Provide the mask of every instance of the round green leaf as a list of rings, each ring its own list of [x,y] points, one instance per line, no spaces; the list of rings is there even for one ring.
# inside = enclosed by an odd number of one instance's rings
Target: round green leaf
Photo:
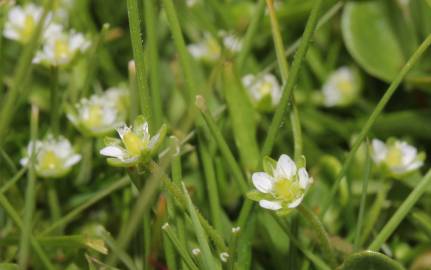
[[[363,269],[372,270],[404,270],[404,267],[396,261],[380,253],[371,251],[362,251],[349,256],[344,262],[337,270],[365,270]]]
[[[381,1],[361,1],[359,2],[350,2],[345,6],[342,18],[342,32],[344,40],[348,50],[355,60],[369,73],[378,78],[386,81],[390,81],[394,78],[406,61],[401,48],[390,26],[389,21],[386,16]]]

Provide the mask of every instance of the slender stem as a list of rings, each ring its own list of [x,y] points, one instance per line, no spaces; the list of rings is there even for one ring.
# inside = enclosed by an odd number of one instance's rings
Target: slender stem
[[[157,15],[154,5],[154,0],[143,0],[144,4],[145,20],[146,33],[148,49],[149,59],[149,66],[150,84],[153,114],[154,126],[156,130],[161,126],[163,118],[161,95],[159,68],[158,42],[158,38],[156,30],[156,20],[155,16]]]
[[[245,194],[248,190],[247,182],[244,177],[241,169],[235,158],[232,153],[221,132],[217,126],[213,117],[210,112],[207,111],[206,106],[201,103],[205,103],[204,102],[202,97],[197,97],[197,105],[214,139],[218,145],[220,151],[227,163],[233,174],[234,178],[237,182],[241,190],[241,192]]]
[[[28,166],[24,166],[26,167],[21,168],[15,175],[0,188],[0,193],[4,193],[8,190],[13,186],[15,185],[18,180],[20,180],[23,175],[27,172]]]
[[[61,211],[58,197],[57,192],[55,185],[56,184],[52,182],[52,179],[48,179],[46,185],[47,183],[48,189],[47,191],[48,195],[48,201],[51,214],[52,223],[54,223],[60,219],[61,217]],[[63,227],[59,227],[57,230],[58,233],[61,233]]]
[[[255,39],[260,22],[265,10],[265,0],[259,0],[259,1],[257,5],[253,14],[253,16],[242,43],[242,48],[237,57],[237,64],[238,72],[242,70],[246,59],[251,49],[253,40]]]
[[[368,191],[368,181],[371,168],[371,164],[372,164],[369,150],[368,143],[367,142],[366,153],[366,157],[364,175],[362,186],[362,192],[361,196],[360,207],[358,215],[356,231],[354,243],[354,246],[355,250],[358,250],[360,241],[360,237],[362,229],[363,219],[364,214],[366,205],[366,199]]]
[[[422,180],[414,189],[404,201],[380,232],[375,238],[373,242],[369,245],[368,249],[373,250],[378,250],[384,243],[398,226],[410,211],[414,204],[419,200],[422,195],[427,189],[431,183],[431,170],[429,170]]]
[[[50,226],[40,233],[40,236],[46,235],[54,231],[54,230],[67,224],[79,215],[85,210],[118,189],[130,184],[130,180],[127,176],[122,178],[115,181],[110,185],[94,194],[91,199],[74,209],[64,216],[59,220]]]
[[[289,79],[283,88],[283,94],[272,121],[266,138],[263,146],[262,155],[263,156],[269,155],[271,152],[274,144],[278,129],[280,128],[289,104],[294,88],[296,84],[301,66],[308,48],[309,43],[316,27],[318,17],[322,1],[323,0],[316,0],[312,9],[305,28],[303,36],[300,43],[299,48],[297,52],[293,61],[292,68],[290,74]]]
[[[331,247],[328,235],[323,225],[315,213],[313,212],[308,208],[302,204],[297,208],[302,215],[307,220],[314,230],[318,237],[320,242],[322,251],[332,267],[335,267],[336,263],[335,256]]]
[[[348,155],[339,174],[338,175],[336,180],[332,187],[330,194],[323,203],[321,214],[322,218],[324,216],[331,202],[332,202],[338,188],[340,182],[346,173],[350,165],[353,160],[356,153],[369,131],[376,121],[376,120],[381,113],[404,78],[407,74],[415,65],[429,46],[431,45],[431,35],[428,35],[427,37],[417,49],[403,67],[392,82],[368,119],[354,143],[351,150]]]
[[[24,213],[23,228],[21,236],[19,248],[20,248],[19,254],[18,263],[21,269],[26,269],[28,265],[29,253],[29,248],[32,225],[32,220],[33,214],[35,207],[35,186],[36,176],[35,169],[36,149],[35,147],[37,138],[39,117],[39,109],[34,105],[32,105],[30,121],[31,138],[32,146],[29,164],[28,179],[26,190],[25,199]]]
[[[221,211],[219,198],[213,161],[208,149],[206,146],[207,142],[206,143],[203,139],[201,134],[199,137],[199,151],[201,158],[202,165],[204,172],[205,176],[210,207],[211,217],[211,221],[217,231],[222,231],[221,216]]]
[[[60,96],[58,82],[59,84],[59,68],[56,66],[52,66],[51,69],[51,83],[50,104],[50,112],[51,130],[53,134],[53,135],[57,136],[59,132],[60,106]]]
[[[151,100],[149,90],[147,86],[145,66],[145,58],[144,49],[142,43],[139,14],[140,14],[138,0],[127,0],[127,5],[130,31],[133,54],[136,66],[136,70],[137,86],[140,103],[140,107],[141,111],[145,116],[148,120],[150,127],[153,127],[152,123],[151,104]]]
[[[18,107],[16,103],[19,100],[20,96],[25,96],[26,92],[31,88],[24,88],[25,84],[31,72],[32,65],[31,63],[37,49],[42,31],[44,25],[54,0],[46,0],[43,13],[33,33],[29,42],[25,47],[18,61],[17,67],[15,68],[13,82],[11,88],[2,99],[2,107],[0,110],[0,149],[6,141],[6,133],[10,133],[9,126],[15,114],[14,113]]]

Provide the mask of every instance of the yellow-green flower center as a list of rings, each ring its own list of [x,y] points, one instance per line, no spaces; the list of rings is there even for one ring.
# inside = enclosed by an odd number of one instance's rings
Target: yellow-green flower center
[[[21,36],[22,40],[26,42],[29,41],[34,30],[35,26],[35,21],[33,17],[29,15],[28,14],[25,18],[24,23],[23,30],[22,28]]]
[[[353,90],[353,86],[351,82],[349,80],[343,79],[344,80],[339,80],[336,84],[337,88],[343,95],[347,95],[351,94]]]
[[[48,150],[41,153],[39,157],[39,163],[38,161],[39,169],[42,171],[57,170],[62,168],[63,166],[63,161],[52,151]]]
[[[127,131],[123,136],[123,142],[127,150],[131,156],[137,156],[141,155],[142,150],[144,150],[147,145],[147,143],[134,133],[131,131]]]
[[[211,39],[207,41],[208,51],[211,54],[208,56],[218,56],[220,53],[220,47],[216,41],[212,39]]]
[[[271,93],[272,84],[268,82],[263,82],[259,90],[260,90],[261,95],[264,96],[265,96]]]
[[[91,129],[97,128],[103,125],[101,120],[103,116],[103,112],[101,106],[99,105],[95,105],[93,104],[88,108],[89,112],[88,113],[88,118],[84,119],[83,123],[84,123],[85,126]]]
[[[283,179],[276,182],[275,183],[273,188],[276,198],[280,200],[290,202],[298,198],[301,194],[302,190],[297,181],[292,181],[287,179]]]
[[[56,40],[54,46],[54,52],[55,58],[59,59],[60,58],[68,55],[69,53],[70,55],[70,48],[68,44],[65,40],[59,39],[60,40]]]
[[[393,166],[397,166],[401,164],[402,160],[402,152],[396,147],[389,147],[386,159],[387,166],[388,165],[392,167]]]

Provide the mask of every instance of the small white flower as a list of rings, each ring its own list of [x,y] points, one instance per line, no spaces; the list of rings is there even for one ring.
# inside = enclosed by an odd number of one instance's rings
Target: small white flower
[[[100,154],[108,157],[108,163],[114,166],[129,167],[136,165],[139,161],[145,161],[153,155],[154,155],[161,144],[166,134],[166,125],[162,126],[156,135],[150,136],[148,123],[143,116],[138,116],[132,127],[124,125],[118,128],[117,131],[121,139],[121,140],[114,138],[107,138],[106,146],[100,150]]]
[[[232,229],[232,233],[235,234],[239,233],[241,229],[240,226],[236,226],[238,227],[233,227]]]
[[[242,48],[242,41],[240,38],[233,34],[225,31],[220,31],[219,34],[223,41],[223,44],[226,49],[233,53],[235,53],[239,52]]]
[[[212,62],[217,61],[220,57],[221,53],[221,49],[216,39],[212,37],[210,33],[205,33],[204,36],[203,40],[197,43],[191,44],[187,46],[189,52],[195,59],[200,60],[207,62]]]
[[[81,160],[81,155],[77,154],[68,140],[62,136],[54,137],[52,135],[48,135],[44,140],[39,140],[34,143],[35,153],[35,171],[38,176],[46,178],[59,178],[64,176],[69,173],[72,167]],[[30,142],[26,150],[25,156],[20,161],[21,166],[26,166],[30,160],[33,147],[33,142]]]
[[[305,168],[299,168],[298,170],[295,163],[288,155],[282,154],[277,162],[276,162],[268,158],[266,162],[272,163],[266,166],[265,172],[257,172],[252,174],[252,181],[259,194],[249,193],[250,200],[251,199],[259,201],[259,205],[264,208],[276,211],[283,210],[288,210],[292,208],[296,208],[302,201],[306,190],[312,182],[312,178],[309,177]]]
[[[231,256],[226,252],[223,252],[219,254],[220,260],[223,262],[227,262],[229,257]]]
[[[120,88],[110,88],[102,94],[97,94],[93,95],[89,98],[83,98],[75,107],[68,110],[67,115],[68,119],[79,129],[84,133],[94,136],[106,135],[122,125],[125,122],[127,114],[127,91]]]
[[[198,5],[199,0],[186,0],[186,3],[187,7],[192,8],[190,7],[194,7],[197,3]]]
[[[323,102],[326,107],[342,106],[346,106],[351,104],[359,94],[360,89],[358,80],[355,76],[354,71],[350,68],[345,66],[341,67],[331,74],[325,83],[323,87]]]
[[[82,33],[79,33],[72,30],[69,32],[65,32],[62,26],[57,24],[50,24],[44,34],[44,41],[42,50],[38,51],[36,55],[33,60],[33,63],[39,63],[44,64],[50,66],[57,66],[66,65],[70,63],[78,53],[83,53],[89,48],[90,44],[89,40],[86,39]]]
[[[385,143],[377,139],[372,139],[372,157],[374,161],[377,165],[382,165],[388,169],[394,176],[399,176],[404,174],[415,170],[422,166],[425,158],[424,153],[418,153],[417,149],[403,141],[398,140],[390,139]]]
[[[5,24],[4,29],[4,36],[9,39],[17,41],[21,43],[25,43],[29,41],[41,17],[43,12],[42,8],[32,3],[29,3],[22,7],[20,6],[15,6],[10,9],[8,14],[8,18]]]
[[[202,251],[198,248],[194,248],[193,250],[192,248],[192,254],[196,256],[198,256],[201,252]]]
[[[254,104],[259,108],[263,110],[270,110],[277,106],[281,98],[282,94],[282,90],[278,82],[277,78],[273,75],[268,73],[258,77],[251,74],[245,75],[242,79],[242,84],[246,89],[250,96]]]

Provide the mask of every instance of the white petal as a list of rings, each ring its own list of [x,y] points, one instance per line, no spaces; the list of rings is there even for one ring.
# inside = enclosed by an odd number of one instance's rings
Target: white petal
[[[26,166],[28,164],[29,160],[29,158],[27,157],[23,157],[25,158],[20,159],[20,163],[22,166]]]
[[[298,171],[299,183],[301,187],[301,188],[306,189],[311,182],[308,174],[305,168],[300,168]]]
[[[388,151],[385,143],[378,139],[373,139],[372,142],[372,151],[373,153],[372,157],[375,162],[378,163],[382,162],[386,157]]]
[[[132,130],[126,125],[122,125],[124,126],[121,126],[116,129],[118,133],[121,138],[122,140],[123,138],[124,134],[129,131]]]
[[[406,171],[411,171],[417,169],[423,165],[423,161],[417,160],[419,161],[416,161],[410,164],[406,167]]]
[[[100,150],[100,154],[106,156],[113,157],[121,159],[124,158],[125,152],[123,148],[116,146],[108,146]]]
[[[81,159],[81,155],[77,154],[75,154],[73,155],[67,159],[64,165],[67,168],[72,166],[79,162]]]
[[[402,154],[402,164],[406,166],[407,166],[411,163],[414,162],[417,156],[417,149],[414,147],[404,142],[400,142],[397,146],[398,146]]]
[[[275,201],[261,200],[260,202],[259,200],[259,205],[263,208],[273,210],[277,210],[281,209],[281,203],[279,201]]]
[[[257,190],[263,193],[268,193],[272,191],[274,180],[271,176],[263,172],[256,172],[258,173],[253,173],[252,177],[252,181]]]
[[[274,173],[275,178],[280,179],[278,178],[291,179],[296,173],[296,166],[293,160],[287,155],[283,154],[284,155],[281,155],[277,163],[275,174]]]
[[[287,206],[289,207],[287,208],[296,208],[302,201],[304,197],[304,195],[302,195],[302,196],[295,200]]]

